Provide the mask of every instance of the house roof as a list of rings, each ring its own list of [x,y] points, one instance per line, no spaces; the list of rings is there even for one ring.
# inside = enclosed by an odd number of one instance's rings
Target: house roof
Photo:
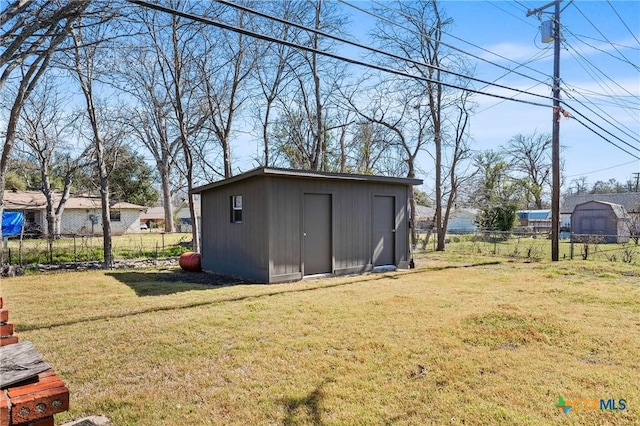
[[[540,220],[549,219],[551,218],[551,210],[518,210],[517,213],[518,218],[523,219],[536,220],[536,219]]]
[[[230,178],[194,188],[190,191],[195,194],[204,192],[211,189],[258,176],[290,177],[293,178],[310,178],[351,181],[372,182],[406,185],[420,185],[424,182],[419,179],[414,179],[384,176],[335,173],[316,171],[308,171],[288,169],[264,167],[260,167]]]
[[[596,194],[588,194],[574,195],[565,197],[561,205],[560,212],[564,214],[571,214],[577,205],[590,201],[598,201],[621,205],[629,212],[640,212],[640,193],[636,192],[630,192],[628,193]]]
[[[581,207],[587,204],[594,203],[602,205],[611,208],[614,214],[618,218],[629,218],[628,213],[623,205],[613,203],[593,200],[580,204],[575,207],[577,208]]]
[[[145,212],[140,215],[140,220],[142,221],[153,220],[164,220],[165,218],[165,214],[164,207],[160,206],[158,207],[154,207],[148,208]]]
[[[415,217],[416,215],[416,220],[432,220],[435,216],[435,209],[426,206],[416,205],[416,210]]]
[[[41,191],[12,191],[4,190],[4,206],[5,210],[42,210],[46,209],[46,199],[44,195]],[[84,196],[71,196],[65,204],[65,209],[101,209],[101,201],[100,197]],[[145,210],[147,207],[125,202],[117,202],[111,205],[111,209],[124,209]],[[54,203],[58,202],[62,196],[61,192],[57,191],[53,193]]]

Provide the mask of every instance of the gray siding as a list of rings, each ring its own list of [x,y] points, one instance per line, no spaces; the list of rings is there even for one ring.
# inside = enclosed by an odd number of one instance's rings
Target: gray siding
[[[627,242],[629,238],[629,232],[626,226],[627,219],[618,217],[610,205],[603,203],[592,201],[575,206],[572,216],[572,234],[603,235],[603,242],[611,243],[620,242]]]
[[[260,175],[222,185],[208,188],[202,191],[202,269],[248,278],[262,282],[281,282],[301,279],[304,273],[303,256],[303,241],[303,201],[305,193],[331,194],[332,206],[331,230],[332,272],[337,275],[363,272],[372,269],[373,198],[376,194],[395,197],[395,264],[406,268],[410,259],[408,233],[408,186],[404,184],[316,178]],[[243,224],[233,224],[230,219],[230,198],[234,195],[243,195]]]
[[[408,225],[406,213],[408,186],[374,183],[339,181],[332,181],[317,179],[295,179],[279,177],[269,177],[271,236],[270,240],[271,262],[271,276],[283,279],[298,279],[302,277],[302,220],[301,216],[303,193],[324,193],[333,195],[333,243],[334,273],[339,274],[362,272],[371,269],[373,249],[371,245],[372,219],[372,204],[374,195],[388,195],[396,197],[396,225],[395,242],[396,264],[405,266],[409,259],[408,246]]]
[[[263,282],[268,281],[268,230],[266,186],[264,180],[255,178],[221,187],[202,193],[202,266],[205,271],[212,271],[251,279]],[[235,195],[243,195],[243,223],[231,223],[231,197]]]

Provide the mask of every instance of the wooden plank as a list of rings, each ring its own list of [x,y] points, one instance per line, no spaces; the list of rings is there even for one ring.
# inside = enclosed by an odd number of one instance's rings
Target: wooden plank
[[[44,361],[36,351],[33,345],[30,342],[26,341],[0,347],[0,388],[5,388],[11,385],[28,379],[36,376],[40,373],[50,369],[52,367]]]

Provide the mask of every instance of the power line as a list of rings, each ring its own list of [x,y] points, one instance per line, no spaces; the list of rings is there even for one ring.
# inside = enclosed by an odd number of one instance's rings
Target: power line
[[[126,0],[135,4],[196,21],[266,41],[278,43],[350,63],[405,77],[437,84],[442,84],[443,86],[468,91],[468,92],[510,101],[549,108],[549,105],[509,97],[467,88],[449,83],[443,82],[420,76],[412,75],[402,71],[346,57],[340,55],[272,37],[256,33],[252,31],[186,12],[179,11],[171,8],[155,4],[142,0]],[[580,120],[575,120],[611,144],[628,153],[628,152],[589,127]],[[572,108],[573,112],[583,117],[597,127],[610,134],[600,126],[596,124]],[[515,89],[520,93],[531,95],[533,94]],[[548,96],[544,99],[551,99]],[[630,146],[626,142],[621,141]]]
[[[628,59],[623,53],[619,51],[617,47],[613,45],[597,26],[586,16],[578,6],[577,3],[574,3],[574,7],[604,39],[607,43],[611,45],[620,55],[624,60],[624,61],[631,65],[635,68],[640,71],[640,67],[639,67]]]
[[[526,20],[521,18],[521,17],[507,10],[495,3],[490,1],[487,1],[487,3],[493,6],[507,14],[528,25],[532,27],[537,29],[537,27]],[[501,4],[509,4],[512,2],[505,2]],[[526,13],[527,9],[525,9]]]
[[[151,3],[145,0],[127,0],[128,2],[195,21],[252,37],[265,41],[277,43],[335,59],[357,65],[377,70],[404,77],[441,85],[447,87],[467,91],[467,92],[536,106],[550,108],[550,105],[524,100],[509,97],[497,94],[484,92],[477,90],[421,76],[411,74],[391,68],[378,65],[306,46],[262,34],[235,26],[223,23],[210,18],[207,18],[190,13],[176,10],[171,8]],[[525,93],[529,95],[542,97],[548,100],[552,98],[537,94]],[[519,89],[507,88],[511,90],[522,93]]]
[[[637,116],[631,113],[632,112],[619,102],[620,101],[613,91],[609,86],[606,81],[597,75],[598,72],[603,75],[606,79],[611,81],[615,85],[623,91],[634,96],[616,81],[612,79],[590,61],[581,54],[567,42],[564,43],[568,48],[570,54],[575,58],[577,62],[606,93],[609,98],[615,103],[633,120],[637,120]],[[593,72],[589,69],[593,69]]]
[[[621,62],[632,65],[635,68],[640,71],[640,67],[632,63],[625,57],[621,58],[603,49],[586,42],[578,37],[587,38],[591,38],[589,37],[579,36],[573,33],[571,33],[577,40],[594,50],[598,51],[611,57]],[[608,43],[612,46],[614,45],[611,42]]]
[[[632,164],[637,163],[637,160],[633,160],[631,161],[616,165],[605,168],[590,171],[572,175],[567,176],[563,176],[566,178],[570,178],[587,175],[591,174],[610,170],[628,165]]]
[[[338,0],[339,2],[368,15],[402,29],[430,40],[431,38],[426,34],[414,30],[386,17],[351,3],[345,0]],[[439,41],[442,45],[489,64],[537,82],[542,84],[542,81],[528,75],[518,72],[513,69],[496,63],[442,41]],[[523,67],[547,77],[547,75],[540,71],[522,64],[509,58],[467,41],[442,30],[442,33],[454,39],[462,42],[499,58],[517,65],[517,68]],[[407,18],[406,14],[400,11],[393,9],[374,0],[371,2],[392,12],[396,12]]]
[[[626,132],[619,127],[623,128],[631,132],[633,131],[627,127],[605,111],[597,106],[596,104],[592,103],[592,104],[612,121],[617,123],[620,127],[615,126],[616,130],[617,130],[633,139],[637,140],[637,136]],[[569,92],[565,89],[562,90],[568,97],[581,105],[595,115],[602,119],[600,115],[583,102],[576,98]]]
[[[607,0],[607,2],[616,15],[622,23],[623,25],[629,32],[636,41],[640,45],[640,41],[626,23],[615,8],[614,7],[609,0]]]
[[[576,117],[571,117],[584,127],[604,140],[634,158],[640,160],[640,157],[630,152],[613,142],[596,131]]]
[[[547,99],[547,96],[531,93],[527,93],[515,88],[480,79],[456,72],[444,69],[444,68],[418,61],[388,52],[382,50],[340,37],[331,34],[320,30],[315,29],[262,12],[241,5],[235,4],[226,0],[217,0],[217,2],[249,13],[287,25],[308,31],[337,41],[376,53],[391,57],[391,58],[406,62],[423,67],[425,67],[447,73],[460,78],[485,84],[485,87],[490,86],[513,91]]]
[[[583,114],[572,108],[572,112],[580,116],[609,135],[623,143],[631,148],[640,152],[640,148],[637,147],[621,139],[617,136],[602,127],[587,117]],[[570,106],[565,103],[567,102],[562,101],[562,103],[568,106]],[[602,119],[603,118],[598,116],[598,118]],[[572,118],[576,118],[573,115]]]

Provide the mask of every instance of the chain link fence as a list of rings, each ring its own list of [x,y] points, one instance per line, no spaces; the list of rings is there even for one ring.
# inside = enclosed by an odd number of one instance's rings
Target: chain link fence
[[[104,259],[103,239],[101,235],[81,234],[64,234],[52,239],[45,238],[35,235],[25,234],[20,238],[5,238],[2,242],[3,258],[4,264],[11,265],[24,266],[38,264],[51,264],[73,262],[100,261]],[[191,249],[191,234],[179,233],[143,233],[139,234],[112,236],[112,251],[114,260],[145,259],[157,259],[169,257],[175,257]]]
[[[450,252],[473,255],[497,255],[524,259],[541,260],[551,258],[551,242],[549,233],[506,232],[487,230],[478,230],[468,233],[446,234],[446,250]],[[596,235],[574,234],[563,232],[559,244],[559,256],[561,260],[593,260],[617,262],[640,265],[640,246],[636,238],[623,235]],[[436,234],[424,231],[419,234],[420,241],[415,250],[426,252],[436,251]]]

